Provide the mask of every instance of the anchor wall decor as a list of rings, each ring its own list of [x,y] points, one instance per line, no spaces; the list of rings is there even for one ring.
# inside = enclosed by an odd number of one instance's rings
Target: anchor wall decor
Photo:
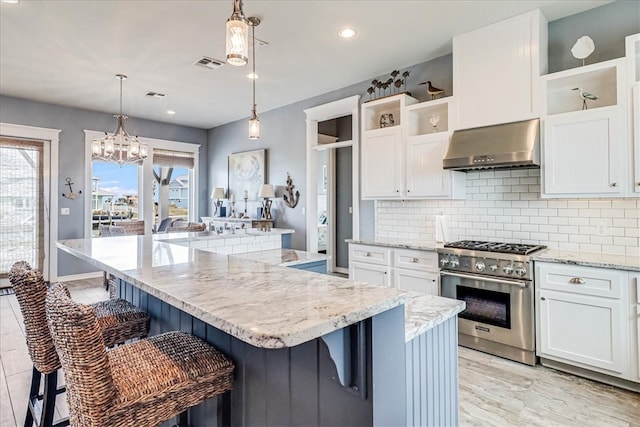
[[[67,177],[66,180],[66,184],[69,188],[69,194],[62,193],[62,196],[69,199],[73,199],[77,198],[81,193],[82,195],[82,191],[78,191],[77,193],[74,193],[72,189],[72,185],[75,184],[71,182],[71,178]]]
[[[289,173],[287,171],[287,177],[286,184],[285,188],[286,194],[283,195],[283,199],[286,205],[291,208],[295,208],[298,204],[300,193],[296,190],[294,194],[295,185],[293,185],[292,180]]]

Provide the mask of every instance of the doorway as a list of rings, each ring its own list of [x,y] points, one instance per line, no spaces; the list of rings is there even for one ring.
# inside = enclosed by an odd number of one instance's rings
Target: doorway
[[[307,187],[308,191],[307,204],[307,252],[327,253],[327,273],[348,273],[348,245],[345,240],[359,238],[358,131],[358,109],[359,95],[305,110],[307,117]]]

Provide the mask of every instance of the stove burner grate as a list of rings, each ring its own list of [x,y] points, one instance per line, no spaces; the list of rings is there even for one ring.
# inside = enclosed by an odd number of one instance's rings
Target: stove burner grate
[[[484,251],[502,253],[509,253],[523,255],[527,255],[536,251],[546,248],[546,246],[540,245],[534,245],[514,243],[491,242],[467,240],[464,240],[455,242],[444,244],[444,248],[451,248],[464,249],[478,251]]]

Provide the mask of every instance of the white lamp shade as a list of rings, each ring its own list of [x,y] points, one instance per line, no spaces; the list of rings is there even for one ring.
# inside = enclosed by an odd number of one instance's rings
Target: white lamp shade
[[[225,192],[224,188],[218,187],[217,187],[212,190],[210,198],[213,199],[224,199],[225,197]]]
[[[258,118],[256,117],[252,117],[249,121],[249,139],[254,140],[256,140],[260,138],[260,123]]]
[[[275,193],[273,185],[267,184],[263,184],[260,189],[259,193],[259,197],[264,198],[275,198]]]

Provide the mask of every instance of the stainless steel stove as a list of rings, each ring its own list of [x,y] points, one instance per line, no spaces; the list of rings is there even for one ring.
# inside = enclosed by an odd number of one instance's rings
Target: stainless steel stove
[[[446,244],[443,249],[438,249],[441,272],[441,295],[465,301],[468,307],[459,315],[459,344],[465,346],[532,365],[536,363],[535,350],[533,280],[533,271],[529,256],[547,247],[538,245],[464,240]]]

